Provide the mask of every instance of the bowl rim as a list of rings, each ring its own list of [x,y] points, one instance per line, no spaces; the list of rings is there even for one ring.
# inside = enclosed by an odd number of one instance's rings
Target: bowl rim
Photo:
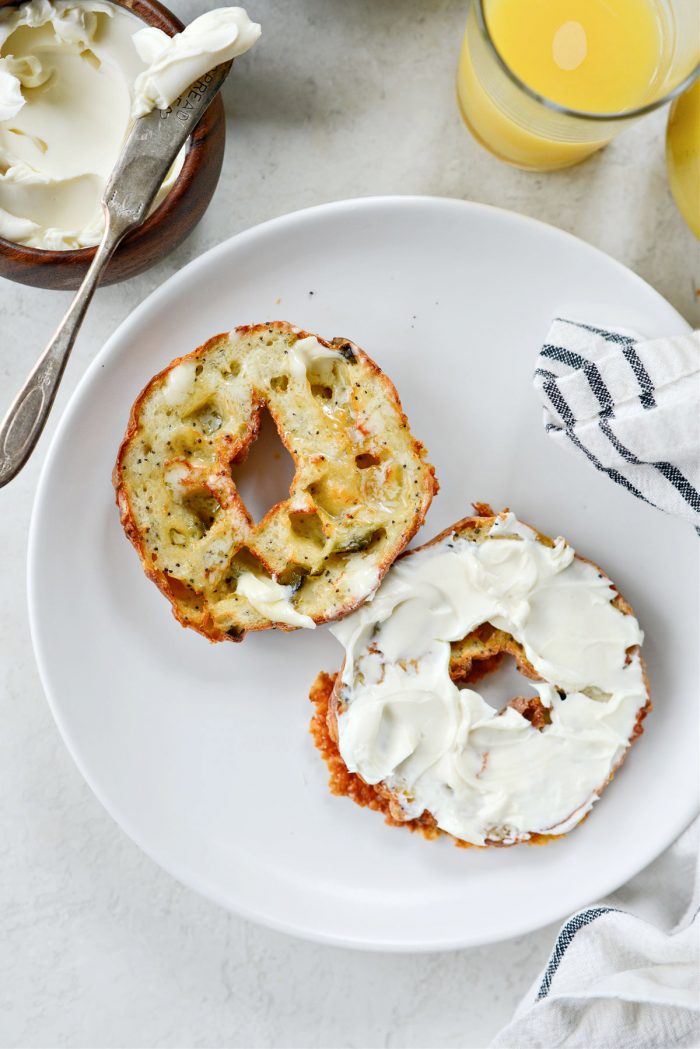
[[[210,107],[205,113],[186,143],[186,153],[182,168],[166,197],[144,221],[127,235],[124,242],[134,248],[141,239],[148,236],[168,220],[186,193],[203,160],[203,145],[215,114]],[[50,249],[33,247],[0,237],[0,255],[12,254],[16,263],[31,265],[54,263],[69,266],[76,264],[86,266],[90,264],[96,252],[98,245],[74,249]],[[149,26],[156,26],[172,37],[186,28],[183,22],[159,0],[106,0],[125,9]],[[0,0],[0,8],[20,5],[24,0]]]

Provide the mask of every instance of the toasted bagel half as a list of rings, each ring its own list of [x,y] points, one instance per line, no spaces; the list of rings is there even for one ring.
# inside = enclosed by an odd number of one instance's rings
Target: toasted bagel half
[[[347,634],[348,656],[339,674],[320,673],[309,692],[315,709],[310,732],[329,769],[331,792],[383,813],[388,824],[407,827],[431,839],[445,834],[462,847],[545,843],[562,836],[585,819],[643,732],[643,723],[652,706],[646,668],[640,652],[641,634],[631,607],[597,565],[573,552],[570,546],[517,521],[507,510],[497,515],[487,504],[475,504],[476,515],[463,519],[421,547],[402,554],[371,603],[336,629]],[[534,598],[535,613],[525,607],[528,592],[525,578],[497,576],[508,545],[514,552],[531,544],[535,560],[520,564],[533,569],[544,547],[553,559],[544,561],[544,584]],[[530,695],[504,696],[501,708],[493,711],[478,695],[480,681],[511,656]],[[467,572],[454,560],[449,566],[444,600],[424,568],[466,545],[492,544],[487,557],[471,560]],[[462,637],[449,628],[472,594],[493,594],[495,614],[475,623]],[[434,610],[440,633],[436,647],[421,649],[430,629],[412,631],[409,614],[411,603]],[[557,633],[556,616],[562,614],[564,649],[555,655],[549,645]],[[583,587],[593,588],[589,615],[584,614]],[[443,718],[446,741],[430,739]],[[505,623],[512,608],[517,609],[512,633]],[[534,637],[527,633],[532,618],[540,620]],[[567,629],[578,620],[582,631],[573,635]],[[371,617],[376,603],[382,608],[377,619]],[[602,654],[598,662],[592,651],[597,645]],[[554,582],[562,573],[558,598]],[[351,721],[355,709],[363,721]]]
[[[213,641],[241,640],[246,633],[276,626],[284,630],[335,620],[358,606],[375,590],[386,570],[420,527],[437,487],[433,468],[426,462],[423,446],[412,436],[393,383],[361,349],[345,339],[326,341],[281,321],[219,334],[186,357],[178,358],[149,382],[133,406],[112,476],[122,523],[149,576],[170,601],[177,620]],[[259,431],[262,411],[267,408],[297,469],[287,498],[273,506],[259,522],[254,522],[233,481],[231,467],[244,461]]]

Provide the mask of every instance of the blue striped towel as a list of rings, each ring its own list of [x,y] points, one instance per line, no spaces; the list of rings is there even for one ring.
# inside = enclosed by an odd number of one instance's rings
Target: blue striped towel
[[[601,328],[557,317],[538,356],[534,382],[544,407],[544,428],[555,441],[585,456],[590,463],[638,498],[666,512],[681,516],[700,530],[700,333],[645,340],[621,330]]]
[[[661,857],[604,903],[576,913],[563,925],[545,967],[519,1005],[510,1023],[491,1042],[492,1049],[531,1049],[556,1046],[562,1049],[659,1049],[672,1046],[696,1049],[700,1041],[700,968],[698,954],[700,928],[698,862],[698,824],[697,820]]]

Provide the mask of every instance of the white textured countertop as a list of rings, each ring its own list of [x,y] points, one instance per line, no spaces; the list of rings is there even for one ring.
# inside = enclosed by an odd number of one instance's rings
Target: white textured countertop
[[[25,596],[26,536],[37,476],[53,427],[51,422],[29,467],[0,496],[0,792],[0,1046],[484,1046],[503,1023],[547,956],[554,928],[487,948],[430,956],[367,955],[311,945],[250,925],[179,886],[139,851],[103,811],[72,764],[51,719],[37,676],[28,631]],[[602,154],[567,172],[542,176],[516,172],[475,146],[457,116],[453,83],[466,4],[460,0],[250,0],[249,13],[263,24],[263,41],[237,65],[225,91],[230,131],[222,180],[206,218],[182,247],[142,277],[98,293],[66,374],[54,414],[54,422],[89,360],[132,308],[176,269],[221,240],[264,219],[320,202],[360,195],[414,193],[463,197],[520,211],[575,233],[627,264],[659,290],[693,323],[699,323],[700,249],[677,213],[666,184],[663,145],[665,111],[640,123]],[[0,281],[0,412],[5,408],[62,314],[69,297]],[[200,0],[173,0],[172,7],[186,22],[206,6]],[[56,615],[70,615],[71,594],[56,595]]]

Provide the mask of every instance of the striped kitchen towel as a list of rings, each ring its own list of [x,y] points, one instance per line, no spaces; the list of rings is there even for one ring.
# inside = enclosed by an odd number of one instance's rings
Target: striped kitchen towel
[[[700,1044],[700,917],[698,910],[698,820],[665,853],[607,901],[574,914],[561,928],[547,963],[519,1005],[510,1023],[491,1042],[492,1049],[553,1049],[660,1049],[673,1046],[694,1049]]]
[[[559,443],[585,456],[591,464],[633,495],[666,512],[681,516],[700,530],[700,332],[646,340],[622,330],[601,328],[557,317],[538,356],[534,382],[544,407],[544,429]]]

